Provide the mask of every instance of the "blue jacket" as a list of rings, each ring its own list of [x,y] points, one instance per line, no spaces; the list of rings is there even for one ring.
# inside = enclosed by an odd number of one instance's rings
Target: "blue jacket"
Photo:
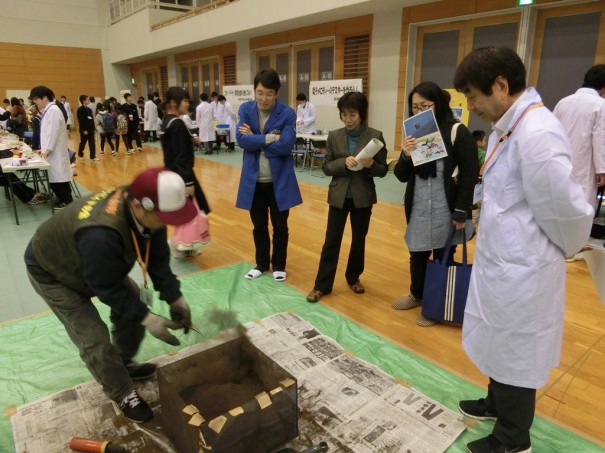
[[[239,111],[240,119],[236,129],[237,143],[244,149],[242,170],[237,198],[236,207],[248,210],[251,209],[259,168],[259,161],[260,151],[264,152],[269,161],[277,204],[279,211],[283,211],[302,203],[302,199],[294,171],[291,153],[296,140],[295,126],[296,115],[293,109],[277,100],[265,126],[265,131],[269,133],[276,130],[280,130],[280,139],[268,145],[265,145],[265,135],[260,130],[258,109],[256,101],[248,101],[240,106]],[[249,125],[253,133],[252,135],[241,134],[238,129],[244,124]]]

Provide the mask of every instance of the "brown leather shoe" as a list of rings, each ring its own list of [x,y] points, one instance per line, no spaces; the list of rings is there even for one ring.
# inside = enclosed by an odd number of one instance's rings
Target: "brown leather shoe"
[[[314,289],[307,295],[306,299],[308,302],[315,303],[319,301],[320,299],[324,294],[324,293],[318,290]]]
[[[357,280],[354,284],[350,285],[349,285],[353,292],[357,294],[363,294],[365,291],[365,289],[360,280]]]

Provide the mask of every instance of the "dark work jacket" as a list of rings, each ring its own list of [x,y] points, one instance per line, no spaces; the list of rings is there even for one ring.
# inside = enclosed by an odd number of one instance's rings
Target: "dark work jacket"
[[[441,131],[448,154],[444,159],[444,185],[446,198],[453,220],[462,222],[471,217],[471,212],[474,188],[478,180],[479,166],[478,155],[476,143],[470,131],[462,124],[458,127],[454,147],[451,142],[451,131],[453,124],[449,124],[447,131]],[[407,182],[404,200],[406,219],[410,221],[413,201],[416,171],[411,158],[406,158],[403,151],[394,169],[395,176],[402,182]],[[453,170],[458,166],[457,182],[452,176]]]
[[[147,306],[142,302],[138,291],[134,291],[128,276],[137,258],[131,231],[133,231],[143,258],[148,240],[150,245],[148,272],[155,289],[160,292],[160,298],[169,303],[175,302],[181,295],[179,282],[169,266],[170,254],[167,242],[166,227],[140,234],[125,198],[127,186],[103,191],[75,201],[43,223],[36,231],[25,253],[25,261],[33,277],[42,282],[57,281],[85,297],[97,297],[123,318],[140,322],[148,312]]]
[[[77,116],[79,127],[80,134],[85,131],[90,133],[95,131],[94,120],[93,116],[92,111],[89,107],[82,105],[77,109]]]
[[[136,130],[138,127],[140,120],[138,112],[138,108],[136,104],[132,103],[130,104],[124,103],[122,105],[122,109],[127,118],[129,131]],[[132,115],[132,120],[130,119],[130,115]]]
[[[200,184],[195,175],[194,170],[194,165],[195,159],[194,154],[192,137],[184,122],[178,117],[172,114],[165,114],[162,121],[162,130],[164,133],[161,137],[161,141],[164,157],[164,165],[181,176],[185,182],[186,186],[195,186],[195,197],[200,209],[209,214],[210,208]]]

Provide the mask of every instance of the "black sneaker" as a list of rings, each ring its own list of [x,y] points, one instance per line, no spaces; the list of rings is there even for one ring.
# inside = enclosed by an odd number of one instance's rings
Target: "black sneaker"
[[[152,363],[138,363],[131,361],[125,365],[132,380],[135,381],[144,380],[150,378],[155,373],[156,369],[156,365]]]
[[[496,439],[492,434],[486,437],[469,443],[467,445],[468,452],[473,453],[531,453],[532,450],[531,445],[519,446],[506,446]]]
[[[459,402],[459,410],[466,416],[474,419],[483,420],[497,420],[497,414],[494,412],[488,410],[487,405],[484,398],[476,400],[467,400]]]
[[[139,396],[135,389],[130,393],[119,401],[118,404],[125,418],[136,423],[143,423],[153,418],[153,412],[149,405]]]

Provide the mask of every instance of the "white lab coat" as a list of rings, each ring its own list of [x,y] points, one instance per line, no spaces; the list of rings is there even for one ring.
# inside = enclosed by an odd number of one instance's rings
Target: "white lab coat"
[[[504,141],[483,172],[483,199],[475,254],[463,326],[463,347],[476,366],[486,375],[504,384],[535,389],[547,383],[551,368],[559,365],[565,303],[565,257],[574,255],[587,241],[595,211],[585,200],[582,189],[571,175],[572,170],[568,140],[561,124],[547,108],[541,107],[528,112],[508,139]],[[495,125],[488,144],[487,157],[500,137],[507,132],[528,106],[542,102],[534,88],[529,88]]]
[[[50,165],[48,171],[49,181],[53,183],[57,182],[67,182],[73,180],[73,173],[70,165],[70,161],[68,151],[68,143],[66,127],[66,123],[63,114],[57,105],[53,102],[48,104],[44,110],[41,122],[40,138],[42,151],[51,150],[46,159]]]
[[[317,115],[315,106],[309,102],[304,105],[298,105],[297,110],[297,133],[306,134],[314,134],[316,131],[316,126],[315,124]]]
[[[229,138],[231,142],[235,142],[236,134],[235,127],[237,123],[237,117],[233,110],[229,101],[225,101],[225,103],[223,104],[219,102],[216,108],[216,117],[218,121],[218,124],[228,124],[229,126],[230,134]]]
[[[201,142],[210,142],[215,141],[215,136],[213,120],[214,120],[214,111],[212,106],[210,103],[202,101],[196,108],[196,120],[199,130],[198,134]]]
[[[144,131],[159,131],[158,113],[157,106],[152,100],[148,100],[144,105]]]
[[[587,200],[591,205],[596,206],[596,174],[605,173],[605,101],[594,88],[579,88],[576,93],[561,100],[554,109],[555,114],[561,122],[567,132],[571,145],[571,159],[573,167],[573,175],[583,188]]]
[[[73,115],[70,103],[67,101],[65,101],[64,104],[67,114],[67,120],[66,125],[71,126],[73,125]]]

